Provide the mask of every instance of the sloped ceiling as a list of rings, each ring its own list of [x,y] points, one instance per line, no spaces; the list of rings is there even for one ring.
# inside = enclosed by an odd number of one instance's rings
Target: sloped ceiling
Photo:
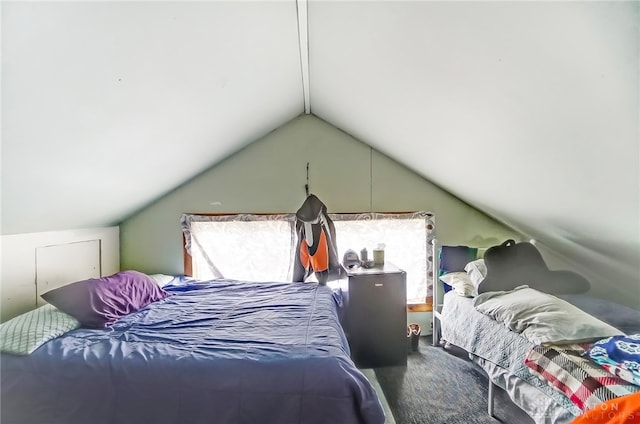
[[[2,234],[90,227],[118,223],[123,218],[252,141],[303,112],[303,95],[295,2],[90,2],[2,2]]]
[[[308,1],[285,0],[270,2],[2,2],[2,235],[114,224],[235,151],[305,111],[305,103],[310,112],[394,158],[479,209],[538,240],[558,254],[603,275],[613,267],[629,278],[638,279],[640,258],[639,3],[631,2]]]

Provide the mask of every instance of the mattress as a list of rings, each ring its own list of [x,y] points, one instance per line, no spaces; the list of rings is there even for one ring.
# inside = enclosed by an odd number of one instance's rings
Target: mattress
[[[527,353],[534,345],[521,335],[510,331],[503,325],[474,309],[472,299],[460,296],[453,292],[448,292],[444,297],[441,326],[442,330],[442,339],[464,349],[475,357],[501,368],[511,375],[538,390],[540,395],[548,397],[561,408],[565,409],[575,416],[582,412],[565,396],[552,388],[545,382],[530,373],[524,362]],[[520,405],[527,413],[526,405]]]
[[[156,424],[197,423],[383,423],[385,418],[380,402],[371,384],[350,359],[348,345],[337,315],[335,294],[330,288],[311,284],[241,282],[229,280],[184,283],[165,287],[171,296],[123,318],[104,330],[77,329],[47,343],[28,356],[1,355],[2,405],[0,420],[3,424],[25,423],[70,424],[106,424],[152,422]]]
[[[441,321],[442,339],[464,349],[470,353],[470,358],[484,369],[493,381],[506,390],[513,401],[530,415],[536,422],[542,424],[568,422],[583,412],[565,396],[552,388],[544,381],[533,375],[525,365],[524,360],[528,352],[534,345],[521,335],[508,330],[506,327],[474,309],[471,298],[462,297],[452,292],[445,294]],[[630,308],[583,294],[573,294],[558,296],[590,314],[628,334],[640,333],[640,312]]]

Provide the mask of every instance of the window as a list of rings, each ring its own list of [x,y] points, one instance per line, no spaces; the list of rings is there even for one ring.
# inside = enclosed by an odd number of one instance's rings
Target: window
[[[199,279],[228,278],[238,280],[261,281],[292,281],[293,259],[297,242],[295,230],[295,214],[260,215],[240,214],[215,216],[197,215],[182,215],[182,225],[185,236],[185,247],[191,255],[192,275]],[[409,213],[329,214],[335,225],[338,257],[342,258],[346,250],[353,249],[359,253],[365,247],[372,259],[372,249],[384,243],[385,260],[393,263],[407,272],[407,303],[412,304],[424,303],[427,297],[431,296],[432,278],[430,274],[432,254],[431,242],[435,233],[433,214],[426,212]]]
[[[340,256],[349,248],[356,250],[359,255],[362,248],[367,248],[371,260],[372,250],[380,244],[384,244],[385,260],[396,265],[407,272],[407,303],[412,304],[424,303],[431,285],[429,275],[431,268],[430,260],[432,247],[431,242],[433,235],[433,215],[424,212],[412,213],[385,214],[379,213],[351,214],[329,214],[333,220],[336,230],[336,239]]]
[[[192,277],[205,280],[219,278],[255,281],[290,281],[292,274],[291,258],[295,248],[295,236],[292,229],[295,224],[295,215],[290,214],[276,215],[259,215],[244,214],[215,216],[183,215],[183,232],[187,225],[189,233],[185,232],[185,240],[192,259]]]

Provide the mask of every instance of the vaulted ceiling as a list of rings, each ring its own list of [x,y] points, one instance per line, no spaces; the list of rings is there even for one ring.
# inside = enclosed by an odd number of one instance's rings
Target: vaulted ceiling
[[[639,279],[640,244],[639,2],[333,1],[280,1],[122,2],[2,2],[2,235],[116,224],[135,211],[301,113],[312,113],[395,159],[479,209],[587,266],[619,269],[629,278]]]

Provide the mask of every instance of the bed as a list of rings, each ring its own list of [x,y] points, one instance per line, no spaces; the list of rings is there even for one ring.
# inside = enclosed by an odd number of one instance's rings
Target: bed
[[[176,278],[162,289],[167,295],[117,319],[102,328],[76,328],[43,343],[29,354],[1,353],[2,405],[0,420],[3,424],[34,423],[60,424],[175,423],[346,423],[380,424],[385,420],[383,409],[372,385],[350,359],[348,345],[338,317],[339,294],[327,287],[314,284],[220,280],[204,281]],[[51,305],[45,305],[49,312],[62,313]]]
[[[493,315],[480,312],[482,303],[477,300],[481,297],[491,297],[491,293],[466,297],[458,290],[450,290],[445,293],[441,278],[434,286],[434,321],[433,344],[445,346],[453,345],[467,351],[469,358],[483,369],[489,378],[488,413],[493,416],[493,393],[495,385],[505,390],[513,402],[527,413],[537,424],[562,424],[571,422],[578,416],[584,413],[588,406],[594,406],[603,400],[602,396],[614,397],[639,392],[639,387],[608,375],[605,386],[597,389],[608,391],[589,398],[592,393],[580,393],[582,397],[568,396],[569,390],[558,381],[550,382],[539,364],[549,364],[543,361],[558,356],[570,347],[576,350],[569,356],[558,359],[559,367],[565,367],[563,379],[566,384],[568,372],[581,376],[583,380],[576,382],[575,392],[585,389],[581,385],[585,381],[595,381],[593,373],[600,377],[607,372],[581,355],[592,345],[590,343],[576,344],[536,344],[519,332],[512,331]],[[625,334],[640,334],[640,312],[602,299],[597,299],[582,293],[567,293],[556,296]],[[442,272],[435,257],[434,276]],[[539,361],[536,368],[530,361]],[[451,282],[452,278],[444,279]]]

